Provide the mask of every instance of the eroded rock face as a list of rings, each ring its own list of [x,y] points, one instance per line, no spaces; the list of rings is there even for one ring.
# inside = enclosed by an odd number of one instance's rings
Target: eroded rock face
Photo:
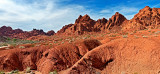
[[[87,15],[81,16],[81,14],[78,18],[77,20],[76,18],[75,24],[70,24],[65,26],[60,30],[56,33],[60,34],[64,33],[62,34],[84,34],[90,32],[103,32],[101,31],[105,32],[103,31],[114,29],[113,27],[117,26],[120,27],[121,27],[121,26],[125,20],[127,20],[123,15],[118,13],[117,11],[116,14],[112,16],[113,17],[109,19],[109,21],[106,19],[105,18],[99,19],[96,21],[90,18],[90,16],[86,14]]]
[[[131,39],[119,39],[109,42],[98,47],[93,49],[87,53],[78,61],[71,67],[70,68],[60,72],[58,73],[63,74],[97,74],[95,73],[101,74],[99,73],[106,74],[115,74],[128,73],[126,74],[139,73],[144,74],[149,73],[154,74],[159,73],[159,67],[160,65],[159,60],[160,62],[159,56],[160,48],[158,44],[156,44],[160,42],[156,40],[160,38],[156,38],[149,39],[141,38],[137,39],[133,38],[134,39],[130,38]]]
[[[26,69],[27,67],[31,67],[31,69],[40,71],[44,74],[46,74],[50,72],[55,70],[56,69],[58,71],[64,70],[70,67],[74,64],[88,52],[94,48],[102,44],[97,40],[85,40],[72,44],[65,44],[58,46],[55,47],[51,49],[49,49],[50,47],[43,46],[30,48],[22,49],[18,49],[6,50],[0,51],[0,70],[6,71],[17,70],[15,69],[21,70],[21,71]]]
[[[57,32],[58,34],[62,33],[67,34],[83,34],[87,32],[91,32],[94,31],[94,26],[96,22],[92,19],[91,20],[90,16],[88,16],[87,14],[83,16],[80,15],[78,18],[77,20],[76,18],[75,24],[70,24],[65,26],[60,30]]]
[[[151,8],[148,6],[146,6],[146,7],[140,10],[129,22],[125,25],[124,29],[132,29],[136,30],[141,29],[151,28],[155,28],[159,27],[160,23],[160,8]]]
[[[48,36],[53,35],[56,33],[54,31],[50,31],[47,33],[46,33],[42,30],[32,29],[34,30],[27,32],[28,31],[24,31],[20,29],[16,29],[14,30],[10,27],[2,26],[0,29],[0,36],[6,36],[14,38],[18,38],[23,39],[28,38],[33,36],[42,35],[50,35]]]
[[[115,15],[112,16],[109,20],[105,26],[105,29],[107,30],[116,31],[114,32],[120,31],[124,22],[128,20],[121,14],[117,12],[116,11]]]
[[[97,20],[95,25],[94,26],[95,31],[94,29],[94,31],[98,32],[99,31],[103,31],[105,28],[105,26],[108,21],[107,19],[103,18],[101,19],[99,19]]]
[[[52,29],[51,31],[49,31],[45,34],[49,36],[56,34],[55,33]]]
[[[78,42],[74,44],[67,44],[61,45],[49,50],[50,51],[46,51],[43,55],[44,55],[43,59],[39,61],[38,66],[38,70],[42,72],[43,73],[47,73],[51,71],[54,71],[56,69],[58,71],[64,70],[72,66],[73,65],[82,57],[88,52],[94,48],[102,44],[99,41],[95,40],[86,40],[84,41]]]
[[[37,65],[36,64],[41,57],[42,59],[43,52],[47,50],[48,48],[49,50],[49,47],[41,46],[42,47],[27,48],[25,49],[27,50],[22,49],[18,49],[6,50],[0,51],[0,69],[5,71],[18,70],[16,69],[23,71],[21,70],[25,70],[27,67],[31,67],[31,69],[35,70],[37,69]]]

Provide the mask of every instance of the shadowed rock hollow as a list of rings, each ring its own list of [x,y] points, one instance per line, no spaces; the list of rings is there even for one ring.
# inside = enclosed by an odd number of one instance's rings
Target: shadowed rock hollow
[[[58,71],[64,70],[70,67],[74,64],[86,53],[96,47],[102,44],[99,41],[95,40],[86,40],[73,44],[66,44],[54,47],[55,48],[49,49],[50,47],[43,46],[30,48],[22,49],[18,49],[6,50],[0,51],[0,69],[6,71],[17,70],[15,69],[21,70],[21,71],[26,69],[27,67],[31,67],[32,70],[36,70],[40,71],[44,74],[48,73],[56,69]]]
[[[61,71],[60,74],[66,73],[67,74],[85,74],[83,73],[91,74],[100,73],[104,74],[107,73],[112,74],[131,73],[136,73],[145,74],[149,73],[154,74],[159,73],[160,65],[159,61],[160,53],[159,55],[160,48],[158,44],[160,43],[160,41],[156,41],[157,39],[158,38],[148,39],[141,38],[139,39],[120,39],[114,40],[108,43],[102,45],[92,50],[87,53],[77,62],[74,65],[68,69],[64,71]]]

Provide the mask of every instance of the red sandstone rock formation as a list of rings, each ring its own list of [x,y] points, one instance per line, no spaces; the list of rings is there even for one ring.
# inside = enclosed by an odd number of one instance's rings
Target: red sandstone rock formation
[[[53,47],[55,48],[49,49],[51,47],[41,46],[31,48],[19,49],[6,50],[0,51],[0,70],[7,71],[16,70],[16,69],[20,70],[24,70],[28,67],[31,67],[32,70],[36,70],[40,71],[44,74],[48,74],[49,72],[54,70],[55,68],[58,71],[64,70],[70,67],[74,64],[82,57],[88,52],[94,48],[102,44],[97,40],[83,40],[85,41],[77,42],[74,44],[65,44],[58,46]],[[24,47],[28,46],[30,45],[27,45]]]
[[[55,33],[52,29],[51,31],[49,31],[45,34],[49,36],[56,34]]]
[[[83,16],[80,15],[78,18],[77,20],[76,18],[75,24],[70,24],[65,26],[60,30],[56,33],[61,34],[61,33],[66,34],[82,34],[90,32],[100,32],[102,31],[114,29],[113,27],[117,26],[118,27],[122,27],[120,26],[124,23],[123,22],[127,20],[123,15],[118,13],[117,11],[116,14],[112,16],[113,17],[109,19],[109,22],[107,19],[103,18],[104,19],[99,19],[96,21],[90,18],[91,17],[87,15],[87,14]]]
[[[50,31],[46,33],[42,30],[33,29],[33,30],[28,32],[26,31],[20,30],[22,29],[16,29],[14,30],[10,27],[2,26],[0,29],[0,36],[6,36],[14,38],[19,38],[23,39],[34,36],[41,35],[46,35],[51,36],[49,35],[53,35],[56,33],[54,31]]]
[[[132,29],[136,30],[150,28],[155,28],[159,27],[160,23],[160,8],[151,8],[148,6],[146,6],[146,7],[140,10],[139,13],[138,13],[126,24],[125,25],[123,29],[128,29],[128,30]]]
[[[143,38],[135,39],[130,38],[128,39],[119,39],[111,41],[98,47],[93,49],[87,53],[77,62],[71,67],[68,69],[67,69],[64,71],[59,72],[59,74],[98,74],[109,74],[119,74],[124,73],[128,74],[139,73],[145,74],[149,73],[154,74],[159,73],[159,67],[160,65],[159,60],[160,62],[159,55],[160,49],[158,44],[156,44],[160,42],[156,40],[160,38],[156,38],[148,39]]]

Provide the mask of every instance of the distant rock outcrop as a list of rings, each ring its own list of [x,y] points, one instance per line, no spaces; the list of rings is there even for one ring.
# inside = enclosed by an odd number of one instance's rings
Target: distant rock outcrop
[[[50,32],[49,30],[46,34],[49,36],[56,34],[55,33],[52,29]]]
[[[128,30],[132,29],[136,30],[150,28],[157,28],[160,24],[160,8],[151,8],[148,6],[146,6],[146,7],[140,10],[139,13],[138,13],[125,25],[124,29],[128,29]]]
[[[90,32],[94,31],[94,26],[96,22],[95,20],[94,22],[94,20],[89,17],[91,16],[88,16],[87,14],[83,16],[80,15],[78,18],[77,20],[76,18],[75,24],[70,24],[63,27],[62,29],[57,32],[58,34],[62,33],[69,34],[82,34],[86,32]]]
[[[109,20],[105,26],[105,28],[106,30],[117,31],[121,30],[123,23],[124,22],[128,20],[121,14],[117,12],[116,11],[115,15],[112,16]]]
[[[46,33],[42,30],[32,29],[34,30],[27,32],[29,31],[24,31],[20,29],[16,29],[14,30],[10,27],[2,26],[0,29],[0,36],[5,36],[14,38],[18,38],[23,39],[28,38],[33,36],[42,35],[46,35],[50,36],[55,34],[56,33],[52,30]]]
[[[61,34],[61,33],[66,34],[82,34],[90,32],[99,32],[109,30],[113,28],[115,26],[121,26],[124,21],[127,20],[123,15],[118,13],[117,11],[116,14],[112,16],[113,17],[109,19],[109,21],[106,19],[105,18],[99,19],[96,21],[90,18],[90,16],[86,14],[87,15],[81,16],[81,14],[78,18],[77,20],[76,18],[75,24],[70,24],[65,26],[60,30],[56,33]]]

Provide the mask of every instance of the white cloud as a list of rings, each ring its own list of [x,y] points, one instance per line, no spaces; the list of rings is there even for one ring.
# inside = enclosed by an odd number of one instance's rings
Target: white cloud
[[[120,6],[115,6],[117,7],[113,7],[101,10],[99,13],[101,13],[101,14],[109,16],[109,18],[116,12],[118,12],[125,16],[128,20],[129,19],[133,18],[133,17],[137,12],[138,14],[139,9],[134,7]]]
[[[100,13],[111,13],[111,11],[107,9],[103,9],[105,10],[101,10]]]
[[[0,26],[5,25],[10,26],[14,28],[20,28],[24,30],[32,30],[33,28],[44,29],[46,31],[51,30],[51,29],[56,31],[60,29],[62,26],[70,23],[74,23],[75,19],[81,14],[89,13],[83,6],[77,5],[71,5],[63,7],[59,7],[59,6],[56,2],[58,1],[54,0],[55,1],[49,0],[45,1],[41,0],[44,2],[39,2],[35,1],[35,2],[29,4],[21,3],[16,3],[16,1],[12,0],[0,0],[0,15],[1,13],[0,22]]]

